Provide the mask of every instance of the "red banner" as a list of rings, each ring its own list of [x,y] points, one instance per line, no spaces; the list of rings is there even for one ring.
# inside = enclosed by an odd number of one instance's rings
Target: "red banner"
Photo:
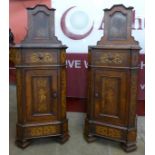
[[[67,62],[66,60],[67,68],[67,96],[71,97],[84,98],[87,96],[87,64],[87,54],[67,54]]]

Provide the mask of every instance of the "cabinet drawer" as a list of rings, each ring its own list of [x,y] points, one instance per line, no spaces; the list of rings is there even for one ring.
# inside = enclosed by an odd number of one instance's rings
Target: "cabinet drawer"
[[[59,60],[58,59],[58,53],[60,53],[56,50],[46,49],[31,49],[29,50],[24,50],[22,51],[23,53],[22,52],[23,56],[23,63],[26,64],[57,64]]]
[[[102,66],[113,66],[117,67],[118,66],[122,67],[126,67],[130,66],[130,52],[129,52],[122,50],[116,50],[118,51],[110,50],[93,50],[95,51],[90,51],[92,55],[91,56],[91,65]]]

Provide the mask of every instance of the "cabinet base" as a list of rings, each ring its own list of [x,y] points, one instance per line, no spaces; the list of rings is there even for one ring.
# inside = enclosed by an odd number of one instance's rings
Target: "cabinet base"
[[[129,152],[135,151],[137,148],[137,147],[136,143],[128,144],[129,143],[125,144],[127,143],[122,143],[121,146],[122,147],[124,151]]]
[[[68,129],[68,121],[66,120],[62,122],[54,123],[54,122],[50,124],[29,124],[31,125],[27,124],[25,125],[17,124],[17,138],[16,142],[17,146],[22,147],[20,148],[24,148],[26,147],[30,144],[30,140],[36,139],[39,138],[52,138],[62,144],[66,142],[69,138]]]
[[[90,143],[96,141],[96,137],[94,135],[90,134],[88,134],[84,133],[84,137],[87,142]]]
[[[17,140],[15,142],[17,146],[23,149],[29,146],[32,142],[33,138],[32,139]],[[54,137],[56,136],[51,137],[53,136],[49,137],[47,138],[50,138],[52,139],[53,137],[53,139],[61,144],[64,144],[69,138],[70,137],[69,134],[63,134],[65,135],[58,136]],[[34,141],[36,139],[38,138],[35,138],[34,137]],[[42,137],[43,139],[44,138],[46,137]],[[38,137],[39,138],[41,138],[41,137]]]
[[[16,140],[15,143],[17,146],[24,149],[25,148],[31,144],[31,140]]]
[[[59,136],[61,137],[57,137],[57,141],[61,144],[64,144],[69,138],[70,137],[69,134],[65,134],[63,135]]]
[[[90,121],[87,119],[86,118],[85,123],[84,137],[87,142],[93,142],[99,137],[107,139],[121,143],[121,147],[122,147],[124,151],[129,152],[133,151],[137,149],[136,142],[136,138],[137,132],[136,128],[126,129],[121,128],[118,126],[114,126],[105,124],[100,122]]]

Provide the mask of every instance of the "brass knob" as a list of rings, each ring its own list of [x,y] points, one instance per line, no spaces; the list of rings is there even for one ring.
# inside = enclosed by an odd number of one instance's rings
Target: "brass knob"
[[[57,92],[54,92],[53,95],[54,98],[58,97],[57,96]]]
[[[108,60],[111,61],[115,58],[114,57],[110,55],[109,54]]]
[[[38,58],[41,60],[45,57],[44,56],[43,54],[39,54]]]
[[[95,97],[99,97],[99,93],[95,92]]]

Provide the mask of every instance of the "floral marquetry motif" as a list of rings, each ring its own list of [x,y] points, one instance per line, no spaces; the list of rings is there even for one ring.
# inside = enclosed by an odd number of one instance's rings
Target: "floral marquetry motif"
[[[38,87],[46,87],[47,83],[47,81],[43,79],[38,79],[37,82]]]
[[[56,126],[41,126],[43,127],[39,126],[41,127],[32,127],[28,129],[28,131],[30,135],[31,136],[35,136],[33,137],[37,136],[46,135],[54,134],[58,131],[58,127]]]
[[[120,93],[118,88],[119,86],[119,79],[115,78],[117,79],[113,78],[104,78],[102,81],[103,86],[101,87],[105,89],[102,89],[102,93],[105,93],[102,96],[103,99],[101,100],[103,101],[102,106],[102,113],[105,114],[116,116],[118,115],[118,107],[119,107],[118,103],[119,98],[118,94]],[[112,107],[114,108],[111,108]]]
[[[45,53],[47,52],[43,53],[32,53],[30,57],[30,59],[32,63],[40,63],[38,62],[43,63],[52,63],[53,61],[52,55],[49,53]]]
[[[46,111],[47,109],[46,103],[45,103],[47,99],[46,92],[47,94],[46,90],[41,88],[41,90],[40,88],[38,93],[39,95],[39,102],[38,111]]]
[[[96,133],[101,135],[113,138],[121,138],[122,136],[122,134],[120,130],[106,127],[104,126],[96,126]]]
[[[108,63],[111,64],[112,63],[117,64],[121,64],[123,61],[122,56],[116,53],[117,54],[113,53],[115,54],[109,53],[107,54],[103,54],[101,58],[100,56],[100,62],[104,63]]]
[[[49,111],[50,109],[48,108],[52,106],[48,105],[50,104],[48,101],[49,91],[48,93],[50,82],[48,77],[44,78],[36,78],[32,81],[34,81],[34,85],[33,88],[34,86],[37,90],[37,92],[34,92],[33,95],[37,97],[33,97],[37,99],[35,101],[34,104],[34,111],[38,113],[44,113]]]

